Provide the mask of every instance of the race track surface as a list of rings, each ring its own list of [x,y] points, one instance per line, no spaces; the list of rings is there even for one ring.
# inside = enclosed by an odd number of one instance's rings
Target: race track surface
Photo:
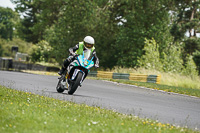
[[[5,71],[0,71],[0,85],[1,85],[15,89],[24,91],[55,98],[57,99],[64,100],[72,101],[78,103],[84,103],[91,106],[99,106],[107,109],[114,110],[118,112],[128,114],[132,114],[144,118],[149,118],[160,121],[160,122],[173,124],[177,126],[186,126],[193,129],[198,128],[200,131],[200,98],[195,98],[193,97],[174,94],[171,94],[150,89],[147,89],[133,86],[114,83],[105,81],[97,80],[93,80],[87,79],[83,82],[82,87],[78,88],[74,95],[68,95],[66,90],[64,93],[57,93],[55,88],[57,84],[58,78],[57,76],[53,76],[39,75],[25,73]]]

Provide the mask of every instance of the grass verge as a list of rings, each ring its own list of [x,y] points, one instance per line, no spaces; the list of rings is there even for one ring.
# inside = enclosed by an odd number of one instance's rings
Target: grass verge
[[[133,68],[119,68],[117,67],[110,71],[113,71],[111,72],[124,73],[132,73],[139,74],[156,75],[161,75],[161,84],[171,86],[173,86],[185,88],[198,89],[200,90],[200,76],[183,75],[176,73],[172,73],[162,72],[154,70],[149,70],[142,68],[135,69]]]
[[[194,89],[181,87],[171,86],[159,84],[149,83],[140,82],[127,80],[120,80],[110,79],[108,80],[113,81],[115,82],[127,84],[139,86],[144,87],[151,88],[157,90],[162,90],[166,92],[172,92],[186,95],[200,97],[200,89]]]
[[[174,133],[178,132],[191,133],[200,132],[180,127],[176,127],[172,125],[168,124],[164,124],[148,119],[141,119],[134,116],[121,114],[110,110],[101,109],[98,107],[90,107],[86,105],[82,104],[77,104],[65,101],[58,100],[25,92],[10,89],[0,86],[0,101],[1,105],[0,110],[0,132],[5,133],[9,132],[10,133],[30,133],[41,132],[56,133],[54,132],[64,133],[68,132],[72,133],[83,132],[81,133],[96,132],[116,132],[114,133],[120,132],[120,133],[124,132],[159,133],[157,132],[168,133]]]

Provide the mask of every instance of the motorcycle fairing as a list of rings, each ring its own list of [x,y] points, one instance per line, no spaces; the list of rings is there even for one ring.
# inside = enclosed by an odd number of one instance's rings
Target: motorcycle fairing
[[[69,76],[70,74],[71,76],[71,80],[74,80],[76,77],[78,73],[78,72],[82,72],[83,73],[83,77],[81,81],[81,83],[82,83],[85,77],[88,73],[89,69],[94,66],[94,63],[93,58],[95,57],[93,57],[90,59],[86,59],[91,57],[86,56],[88,57],[86,57],[84,54],[84,51],[83,54],[78,56],[75,60],[71,63],[70,64],[67,69],[68,69]]]

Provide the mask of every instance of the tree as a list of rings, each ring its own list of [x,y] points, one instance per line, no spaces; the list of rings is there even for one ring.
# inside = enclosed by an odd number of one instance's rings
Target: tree
[[[19,34],[18,34],[20,38],[27,40],[25,41],[30,42],[37,43],[39,41],[40,35],[38,34],[34,34],[33,29],[32,31],[33,26],[37,23],[37,19],[36,14],[40,12],[38,4],[35,4],[34,0],[11,0],[16,6],[15,10],[19,13],[23,15],[23,19],[21,19],[21,23],[17,28]]]
[[[171,38],[169,37],[171,36],[169,30],[169,10],[167,6],[169,3],[163,0],[159,1],[155,0],[137,0],[133,1],[129,0],[128,1],[124,1],[124,2],[123,6],[120,6],[121,10],[118,9],[119,13],[120,12],[116,18],[120,18],[122,24],[118,26],[120,31],[117,37],[116,45],[118,62],[117,63],[118,65],[126,67],[133,67],[137,65],[138,64],[137,60],[144,54],[142,50],[144,47],[145,38],[150,39],[153,37],[160,46],[159,47],[159,51],[162,52],[162,48],[163,49],[168,45]],[[115,5],[118,5],[117,1]]]
[[[200,5],[200,1],[198,0],[178,0],[174,1],[174,9],[172,9],[174,13],[173,14],[174,19],[173,26],[171,30],[171,33],[174,37],[174,43],[177,42],[184,42],[185,46],[184,45],[185,53],[185,57],[187,54],[191,54],[190,55],[198,49],[199,51],[200,45],[200,44],[197,37],[197,33],[200,33],[200,28],[199,30],[200,24],[200,9],[199,11]],[[190,34],[188,35],[190,36],[186,37],[186,33]]]
[[[15,12],[10,8],[6,8],[0,7],[0,37],[7,40],[12,40],[12,39],[14,35],[14,29],[16,25],[16,24],[19,20],[19,17],[17,13]]]
[[[96,38],[95,34],[96,30],[96,19],[95,14],[96,16],[96,11],[94,7],[96,7],[95,3],[91,1],[83,1],[75,0],[73,1],[65,1],[65,3],[60,7],[59,12],[57,15],[59,16],[57,21],[48,28],[45,32],[45,38],[50,44],[54,49],[54,53],[53,53],[56,59],[57,60],[61,63],[63,59],[67,57],[68,55],[68,49],[76,44],[78,44],[79,41],[83,41],[83,39],[86,35],[90,35]]]

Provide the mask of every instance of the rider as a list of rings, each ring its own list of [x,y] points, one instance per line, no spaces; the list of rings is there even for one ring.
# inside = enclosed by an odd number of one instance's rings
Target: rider
[[[95,42],[94,38],[90,36],[86,36],[83,41],[84,42],[78,42],[80,43],[69,49],[70,56],[69,54],[69,56],[63,63],[63,65],[61,69],[58,73],[60,75],[64,74],[63,73],[71,62],[73,62],[77,54],[78,55],[79,55],[83,53],[83,51],[87,50],[91,50],[91,56],[95,57],[93,59],[95,65],[94,65],[97,69],[99,66],[99,60],[96,54],[95,48],[94,46]]]

